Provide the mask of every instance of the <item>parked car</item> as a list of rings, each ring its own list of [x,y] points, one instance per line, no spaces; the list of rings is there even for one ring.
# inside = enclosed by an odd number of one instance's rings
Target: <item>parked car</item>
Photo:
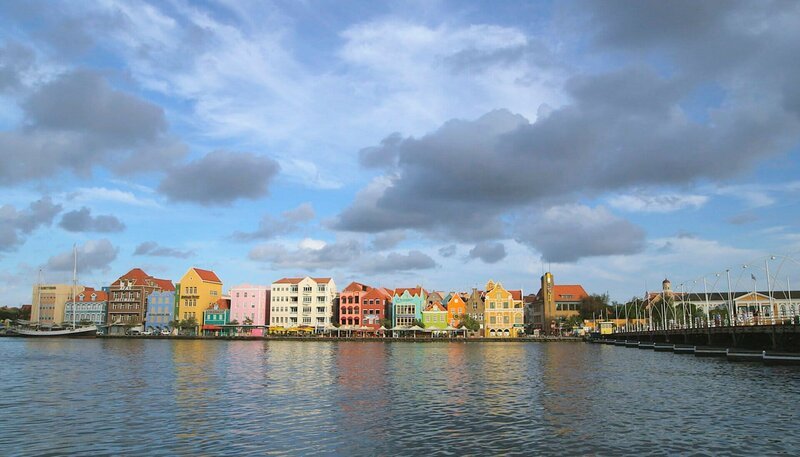
[[[163,329],[160,331],[160,335],[164,336],[168,336],[171,335],[171,331],[168,329]]]
[[[151,330],[146,330],[141,332],[141,335],[148,336],[153,335],[153,331]]]

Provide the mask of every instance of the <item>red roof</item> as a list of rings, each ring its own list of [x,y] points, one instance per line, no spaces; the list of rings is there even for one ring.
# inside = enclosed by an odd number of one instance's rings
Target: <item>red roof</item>
[[[135,285],[145,285],[145,279],[153,279],[151,275],[146,274],[142,269],[138,268],[134,268],[117,279],[111,286],[119,285],[122,279],[133,280]]]
[[[85,287],[83,291],[79,293],[75,296],[76,301],[85,302],[98,302],[107,301],[108,297],[107,293],[103,291],[97,291],[93,288],[89,287]],[[92,299],[92,294],[94,294],[96,298]],[[80,298],[81,295],[85,295],[83,299]]]
[[[344,288],[342,292],[359,292],[368,291],[372,289],[370,286],[361,283],[355,282],[351,282],[349,285]]]
[[[222,298],[221,298],[217,300],[216,304],[220,310],[223,310],[230,309],[230,299]]]
[[[439,301],[436,301],[432,303],[425,307],[424,311],[438,311],[443,312],[447,311],[444,307]]]
[[[512,299],[521,301],[522,299],[522,290],[510,290],[507,292],[510,292],[512,296]]]
[[[427,295],[427,291],[420,287],[416,287],[414,288],[396,288],[394,292],[395,294],[399,296],[403,294],[406,290],[408,291],[410,295],[415,296],[413,295],[421,296],[422,291],[423,292]]]
[[[384,288],[373,288],[368,291],[362,296],[362,300],[373,299],[377,298],[378,299],[384,299],[391,300],[393,294],[388,289]]]
[[[581,285],[554,285],[554,291],[555,301],[573,301],[580,300],[588,295],[584,289]],[[572,297],[566,298],[562,297],[565,295],[569,295]]]
[[[175,287],[172,282],[172,281],[167,279],[163,279],[153,278],[153,281],[160,287],[162,291],[166,292],[175,291]]]
[[[214,272],[209,270],[205,270],[193,267],[192,269],[197,273],[201,280],[208,282],[214,282],[222,284],[222,282],[219,278]]]

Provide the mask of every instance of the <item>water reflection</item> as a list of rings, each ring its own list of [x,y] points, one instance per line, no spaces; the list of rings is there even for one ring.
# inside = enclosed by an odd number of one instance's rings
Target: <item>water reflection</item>
[[[272,341],[64,340],[33,341],[7,338],[0,340],[0,349],[10,362],[0,365],[0,376],[9,395],[0,396],[0,442],[4,455],[121,455],[317,454],[336,455],[499,455],[675,453],[739,454],[800,453],[800,445],[791,440],[800,393],[800,370],[743,364],[606,346],[586,344],[314,342]]]

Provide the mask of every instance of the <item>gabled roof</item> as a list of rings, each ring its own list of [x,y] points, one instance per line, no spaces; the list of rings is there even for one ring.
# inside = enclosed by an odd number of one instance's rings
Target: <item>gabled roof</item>
[[[223,298],[219,298],[216,302],[215,304],[217,305],[220,310],[225,310],[230,309],[230,299]]]
[[[163,279],[153,278],[152,280],[155,282],[158,287],[160,287],[162,291],[167,292],[173,292],[175,291],[175,287],[171,280],[167,279]]]
[[[119,277],[116,281],[112,283],[112,286],[120,285],[121,280],[132,280],[135,285],[146,285],[144,280],[148,279],[153,280],[152,276],[149,275],[139,268],[134,268],[125,274]]]
[[[512,299],[515,300],[521,301],[522,299],[522,290],[509,290],[508,292],[512,295]]]
[[[361,283],[355,282],[351,282],[349,285],[344,288],[342,292],[361,292],[368,291],[372,289],[370,286]]]
[[[421,296],[423,292],[426,296],[428,292],[424,289],[418,286],[419,287],[411,288],[396,288],[394,292],[396,295],[400,296],[406,291],[408,291],[410,295],[415,296],[413,295]]]
[[[103,291],[98,291],[90,287],[85,287],[83,291],[79,293],[75,296],[76,301],[87,302],[98,302],[107,301],[108,297],[107,293]],[[84,299],[80,299],[80,295],[84,295]],[[96,296],[92,299],[92,295]]]
[[[393,296],[391,291],[385,288],[371,288],[362,296],[362,300],[371,299],[385,299],[390,300]]]
[[[466,303],[465,299],[458,293],[454,293],[448,302],[448,307],[450,303],[457,302]]]
[[[445,312],[447,311],[444,307],[439,301],[435,301],[435,302],[428,304],[424,309],[425,312]]]
[[[194,267],[191,268],[197,273],[201,280],[208,282],[213,282],[217,283],[222,284],[222,282],[219,278],[214,272],[210,270],[206,270]]]

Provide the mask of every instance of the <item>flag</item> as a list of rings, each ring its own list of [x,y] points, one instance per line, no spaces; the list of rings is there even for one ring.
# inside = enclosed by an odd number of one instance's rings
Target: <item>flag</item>
[[[756,281],[757,280],[754,274],[752,273],[751,272],[751,277],[753,281]]]

